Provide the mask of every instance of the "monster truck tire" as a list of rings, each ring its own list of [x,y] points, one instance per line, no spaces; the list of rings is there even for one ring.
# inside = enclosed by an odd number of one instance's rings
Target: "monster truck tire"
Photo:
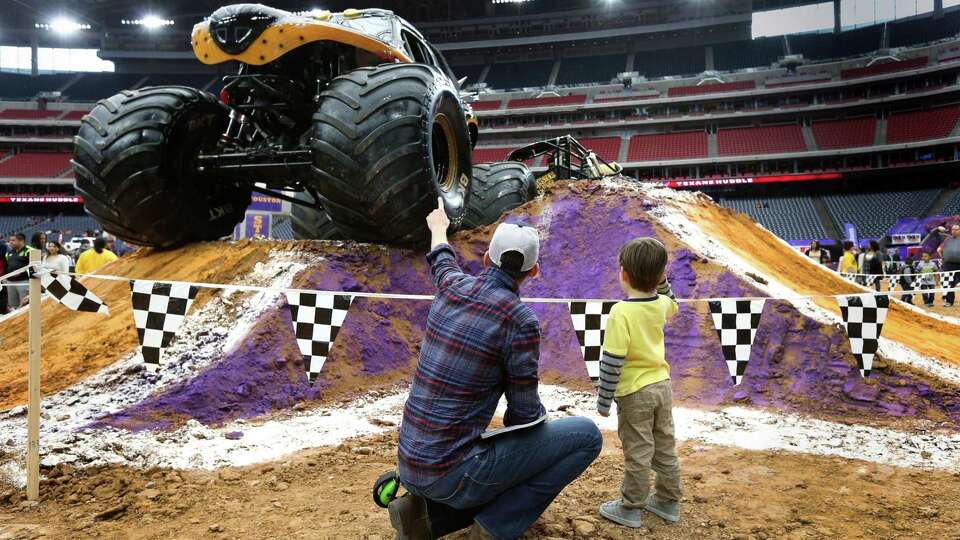
[[[196,171],[196,158],[201,151],[213,149],[226,126],[229,114],[213,95],[189,87],[167,86],[125,91],[103,100],[83,119],[75,141],[73,165],[77,191],[83,196],[86,210],[102,224],[105,230],[124,240],[143,246],[171,247],[194,241],[217,239],[230,234],[250,203],[250,188],[204,175]]]
[[[507,161],[474,165],[471,186],[471,194],[464,223],[467,228],[479,227],[496,222],[503,213],[524,204],[537,196],[536,180],[531,170],[522,162]]]
[[[339,231],[324,210],[302,205],[293,204],[291,210],[291,223],[295,239],[314,240],[338,240],[345,239],[344,235]],[[311,196],[301,193],[297,193],[293,196],[297,199],[312,202]]]
[[[335,78],[322,93],[318,110],[315,114],[312,140],[314,183],[328,215],[344,235],[354,240],[387,243],[409,243],[424,238],[427,233],[424,218],[437,204],[437,196],[442,197],[453,229],[460,226],[468,204],[471,166],[470,141],[463,109],[456,89],[448,79],[436,69],[422,64],[389,64],[358,69]]]

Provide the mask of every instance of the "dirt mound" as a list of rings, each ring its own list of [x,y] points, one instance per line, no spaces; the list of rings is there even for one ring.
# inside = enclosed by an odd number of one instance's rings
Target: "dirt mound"
[[[703,303],[684,304],[678,317],[669,324],[666,334],[676,398],[682,404],[710,407],[744,403],[859,422],[886,424],[917,420],[960,426],[960,389],[923,372],[879,357],[872,377],[861,379],[842,329],[806,317],[787,301],[770,301],[766,308],[743,384],[736,388],[730,383],[717,338]],[[241,345],[205,371],[95,424],[135,430],[173,428],[191,417],[212,425],[284,409],[302,401],[323,403],[408,381],[415,364],[428,302],[357,299],[318,381],[312,387],[305,382],[300,356],[290,334],[289,313],[279,307],[264,314]],[[510,217],[541,229],[543,276],[524,285],[523,294],[530,297],[618,298],[621,294],[616,277],[616,255],[621,244],[636,236],[657,236],[671,249],[669,275],[679,296],[693,298],[765,295],[751,278],[738,276],[694,253],[647,214],[654,203],[639,193],[617,190],[601,191],[561,186],[543,199],[514,211]],[[422,252],[366,245],[317,243],[300,247],[322,262],[309,266],[294,279],[295,286],[331,290],[431,294],[432,287]],[[539,304],[534,306],[542,321],[543,341],[541,361],[543,381],[581,389],[590,387],[565,305]],[[467,271],[479,272],[490,228],[458,234],[453,242]],[[946,329],[947,324],[905,311],[897,316],[911,324]]]

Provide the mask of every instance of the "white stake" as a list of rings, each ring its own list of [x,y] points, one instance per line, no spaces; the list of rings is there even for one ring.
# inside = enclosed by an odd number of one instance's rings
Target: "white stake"
[[[39,278],[31,276],[29,280],[29,330],[28,407],[27,486],[27,499],[32,501],[39,500],[39,441],[40,395],[41,341],[41,286]],[[41,253],[38,249],[34,249],[30,252],[30,264],[39,266],[41,260]]]

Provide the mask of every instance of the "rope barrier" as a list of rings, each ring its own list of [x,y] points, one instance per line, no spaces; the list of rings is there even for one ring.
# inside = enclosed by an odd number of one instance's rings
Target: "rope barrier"
[[[56,272],[81,278],[123,282],[138,281],[148,281],[193,286],[201,288],[253,292],[265,292],[284,293],[288,292],[317,293],[335,295],[346,295],[361,298],[432,301],[435,295],[427,295],[354,291],[332,291],[312,289],[286,288],[236,284],[223,284],[160,279],[132,278],[128,277],[102,274],[78,274],[74,272]],[[677,299],[677,303],[693,303],[726,300],[748,301],[753,300],[810,300],[822,298],[837,298],[853,296],[871,296],[917,294],[921,289],[907,291],[863,291],[839,294],[823,294],[801,295],[696,298]],[[609,299],[560,298],[521,297],[522,301],[528,303],[553,304],[564,304],[572,302],[619,302],[623,298]],[[960,291],[960,286],[947,288],[923,289],[923,294],[932,294]],[[26,268],[4,276],[0,276],[0,282],[13,275],[26,271]]]

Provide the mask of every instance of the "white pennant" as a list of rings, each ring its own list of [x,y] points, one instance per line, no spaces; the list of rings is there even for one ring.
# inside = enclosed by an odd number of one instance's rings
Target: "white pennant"
[[[200,288],[188,284],[156,282],[144,280],[135,280],[130,282],[133,314],[143,357],[148,370],[155,371],[161,366],[163,350],[170,345],[180,328]]]
[[[568,307],[589,377],[595,382],[599,379],[600,371],[600,363],[605,330],[610,311],[617,302],[595,302],[575,301],[568,303]]]
[[[37,274],[45,291],[57,302],[72,310],[109,315],[109,310],[107,305],[71,275],[47,271],[38,270]]]
[[[727,366],[735,386],[739,384],[747,367],[765,301],[761,299],[749,300],[723,299],[708,302],[713,322],[719,338]]]
[[[855,357],[862,376],[869,376],[872,368],[872,362],[878,349],[878,342],[887,313],[889,305],[889,297],[885,295],[865,295],[861,296],[842,296],[837,298],[841,311],[842,317],[850,342],[851,350]]]
[[[348,295],[340,295],[294,291],[288,291],[286,294],[299,349],[303,356],[308,381],[312,383],[319,374],[349,310],[353,297]]]

